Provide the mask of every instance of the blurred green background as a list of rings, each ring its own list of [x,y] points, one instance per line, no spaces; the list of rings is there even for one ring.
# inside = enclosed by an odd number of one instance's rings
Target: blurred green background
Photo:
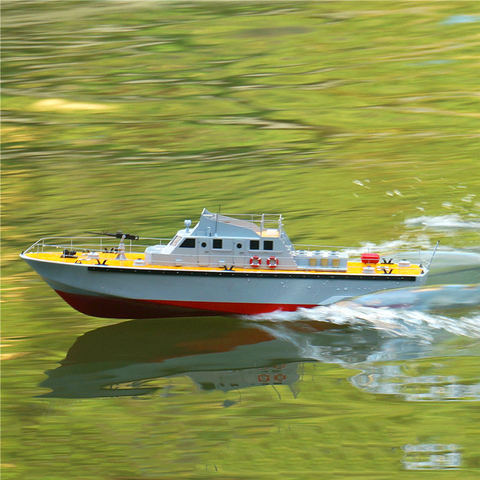
[[[334,240],[344,243],[393,239],[404,233],[404,219],[425,215],[461,214],[478,216],[480,188],[479,157],[478,52],[479,23],[472,2],[182,2],[98,2],[70,1],[3,2],[3,189],[5,238],[18,249],[44,234],[75,234],[91,228],[129,228],[139,235],[152,236],[173,233],[184,217],[197,218],[203,206],[228,212],[260,212],[285,213],[288,230],[296,241]],[[478,244],[478,233],[471,240]]]

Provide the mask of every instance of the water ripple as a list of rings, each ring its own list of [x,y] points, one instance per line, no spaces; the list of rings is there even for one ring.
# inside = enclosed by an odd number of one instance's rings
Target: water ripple
[[[317,307],[312,309],[300,309],[295,312],[279,312],[246,317],[251,321],[276,323],[301,322],[318,322],[351,327],[356,329],[363,328],[372,329],[382,334],[393,337],[417,338],[430,342],[434,340],[436,333],[445,332],[458,336],[464,336],[472,338],[480,338],[480,315],[474,312],[471,316],[463,316],[459,318],[451,318],[447,316],[431,314],[415,310],[407,311],[401,309],[381,308],[376,308],[354,305],[333,305]]]

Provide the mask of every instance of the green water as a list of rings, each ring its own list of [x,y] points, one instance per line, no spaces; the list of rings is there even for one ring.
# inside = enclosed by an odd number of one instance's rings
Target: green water
[[[195,221],[203,208],[240,213],[284,213],[286,230],[295,243],[358,245],[370,241],[380,244],[400,239],[408,248],[433,246],[440,239],[442,247],[478,252],[480,200],[478,74],[478,15],[472,2],[129,2],[95,2],[85,1],[2,1],[3,87],[2,102],[3,298],[2,321],[2,476],[13,479],[116,478],[356,478],[477,478],[480,473],[478,403],[468,396],[446,401],[441,393],[425,402],[409,401],[405,393],[388,394],[357,386],[352,378],[373,368],[360,354],[355,330],[372,353],[390,351],[382,338],[371,339],[364,324],[346,332],[346,350],[352,341],[352,358],[332,356],[330,337],[314,335],[315,343],[327,342],[329,355],[317,362],[299,354],[279,359],[299,376],[290,386],[250,386],[227,391],[202,389],[183,370],[147,379],[153,391],[143,396],[76,398],[47,397],[46,371],[57,369],[78,337],[112,325],[116,321],[87,317],[71,310],[17,256],[40,236],[81,234],[87,230],[122,230],[146,237],[171,237],[187,217]],[[424,375],[443,377],[437,386],[478,384],[478,341],[464,334],[426,341],[433,348],[428,357],[417,344],[404,343],[415,353],[410,359],[396,352],[391,358],[394,383]],[[201,336],[206,356],[221,344],[227,352],[237,344],[208,341],[203,325],[186,319],[181,326],[163,334],[155,327],[150,336],[162,339],[146,363],[161,363],[166,345],[191,331]],[[408,445],[453,446],[440,451],[443,472],[406,469],[415,460],[431,461],[430,454],[408,451]],[[137,351],[103,361],[137,365],[141,382],[145,381]],[[211,357],[212,371],[225,372],[239,367],[222,358]],[[263,368],[261,349],[244,354],[252,362],[241,369]],[[425,228],[420,217],[438,220],[448,228]],[[233,331],[242,332],[246,324],[230,320]],[[452,318],[475,318],[476,313],[468,310]],[[190,346],[181,351],[193,356],[201,351]],[[452,464],[456,454],[461,454],[460,471]],[[288,329],[287,353],[293,341]],[[410,382],[404,388],[417,392]]]

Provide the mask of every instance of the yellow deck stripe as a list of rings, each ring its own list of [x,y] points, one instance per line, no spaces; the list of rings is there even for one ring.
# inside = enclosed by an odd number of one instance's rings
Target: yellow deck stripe
[[[99,259],[88,259],[86,253],[78,255],[77,258],[62,258],[60,253],[35,252],[26,254],[27,257],[34,259],[57,263],[75,264],[80,262],[85,265],[97,265],[102,264],[106,260],[106,266],[121,267],[133,267],[139,269],[173,269],[211,271],[218,271],[220,267],[183,266],[159,265],[134,265],[134,260],[144,260],[144,253],[125,253],[127,260],[123,261],[119,260],[114,260],[118,253],[99,252]],[[303,268],[296,270],[287,270],[279,268],[246,268],[234,265],[234,271],[249,272],[274,272],[291,273],[296,271],[317,273],[340,274],[362,274],[364,266],[361,262],[348,262],[346,271],[341,271],[334,269]],[[391,274],[398,275],[420,275],[424,270],[417,265],[412,265],[409,267],[400,267],[396,264],[378,264],[376,268],[376,273],[383,274],[382,267],[388,270],[392,269]]]

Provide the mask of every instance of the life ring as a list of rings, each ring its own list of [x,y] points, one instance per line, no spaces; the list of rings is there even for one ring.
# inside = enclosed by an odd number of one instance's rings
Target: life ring
[[[274,256],[272,256],[267,259],[267,266],[270,268],[275,268],[279,263],[278,258]]]
[[[263,374],[259,374],[257,378],[260,383],[268,383],[270,380],[270,376],[268,374],[264,373]]]
[[[275,374],[274,379],[278,382],[282,382],[286,380],[286,375],[284,374]]]
[[[258,268],[261,264],[261,259],[259,256],[255,255],[256,256],[252,256],[250,260],[250,265],[255,268]]]
[[[361,260],[364,265],[373,266],[371,265],[375,265],[380,262],[380,258],[379,254],[375,253],[363,253],[361,256]]]

